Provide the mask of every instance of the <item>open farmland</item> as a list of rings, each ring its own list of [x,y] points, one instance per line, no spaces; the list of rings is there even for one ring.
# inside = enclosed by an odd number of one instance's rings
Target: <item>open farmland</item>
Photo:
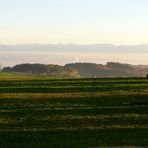
[[[38,79],[24,78],[4,80],[4,75],[0,82],[0,147],[56,147],[115,147],[113,146],[122,147],[148,147],[148,79],[142,78],[127,78],[105,79]]]

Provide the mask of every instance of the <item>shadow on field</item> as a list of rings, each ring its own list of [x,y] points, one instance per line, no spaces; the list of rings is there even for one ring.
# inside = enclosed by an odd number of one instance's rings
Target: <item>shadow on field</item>
[[[37,147],[35,148],[42,147],[87,147],[108,146],[132,146],[134,142],[134,146],[147,146],[147,141],[148,129],[135,129],[130,129],[126,128],[128,129],[110,129],[92,130],[68,131],[33,131],[27,132],[23,131],[17,132],[1,132],[0,135],[0,142],[2,147],[25,147],[23,148],[30,147]]]

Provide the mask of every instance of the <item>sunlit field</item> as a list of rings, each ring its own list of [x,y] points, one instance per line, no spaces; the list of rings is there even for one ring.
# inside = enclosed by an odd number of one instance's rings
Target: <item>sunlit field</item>
[[[124,148],[128,147],[135,148],[148,146],[148,79],[144,78],[131,78],[101,79],[52,79],[46,78],[46,79],[34,77],[33,78],[24,76],[16,77],[8,76],[3,74],[0,78],[0,147],[69,147],[102,147],[106,148],[109,147]]]

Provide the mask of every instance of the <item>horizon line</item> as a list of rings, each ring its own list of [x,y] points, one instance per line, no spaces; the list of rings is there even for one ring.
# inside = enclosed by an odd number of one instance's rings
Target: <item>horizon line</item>
[[[0,43],[0,46],[10,46],[25,45],[79,45],[83,46],[96,45],[103,45],[118,46],[144,46],[142,45],[148,46],[148,43],[144,43],[130,44],[122,44],[108,43],[87,43],[89,44],[85,43],[10,43],[12,44],[8,43],[9,44],[4,43]]]

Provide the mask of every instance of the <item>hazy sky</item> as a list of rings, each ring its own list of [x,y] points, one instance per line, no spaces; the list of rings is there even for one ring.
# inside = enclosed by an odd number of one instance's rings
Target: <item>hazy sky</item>
[[[28,44],[24,45],[0,45],[0,63],[2,63],[4,67],[5,66],[11,66],[22,63],[39,63],[54,64],[58,64],[63,65],[67,63],[83,62],[100,63],[104,64],[107,62],[118,62],[134,64],[144,64],[148,65],[148,45],[126,46],[116,46],[107,44],[81,45],[71,44],[67,45],[57,44],[50,44],[44,45],[36,44],[26,45]]]
[[[0,44],[32,43],[80,43],[84,44],[101,43],[126,44],[139,44],[144,43],[148,44],[148,0],[0,0]]]

